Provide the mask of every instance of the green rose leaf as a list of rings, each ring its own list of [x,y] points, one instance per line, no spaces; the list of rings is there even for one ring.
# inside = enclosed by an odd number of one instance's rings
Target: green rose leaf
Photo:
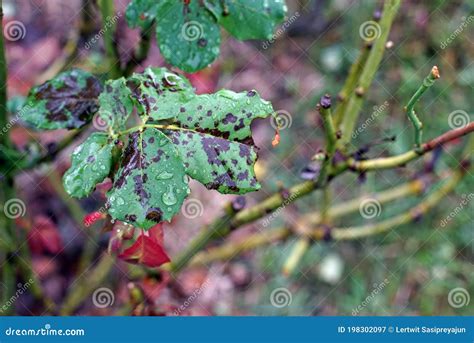
[[[102,94],[94,94],[94,108],[98,106],[98,116],[103,122],[105,132],[95,132],[73,152],[71,168],[65,173],[63,180],[66,191],[75,198],[89,195],[97,184],[109,176],[113,179],[112,189],[107,193],[107,208],[111,217],[148,230],[159,221],[169,221],[180,209],[189,192],[188,176],[204,184],[207,188],[228,194],[243,194],[260,188],[253,168],[258,156],[252,139],[251,124],[257,118],[267,118],[273,111],[272,104],[262,99],[255,90],[237,93],[229,90],[221,90],[213,94],[197,95],[187,79],[164,68],[148,68],[142,73],[107,82]],[[88,73],[75,71],[69,79],[63,74],[58,79],[65,83],[55,96],[53,101],[60,101],[66,107],[84,100],[72,85],[82,82],[96,84],[89,78],[79,79]],[[141,120],[136,127],[127,127],[128,119],[136,108]],[[46,88],[57,87],[56,79],[48,82]],[[119,157],[116,148],[125,146]],[[45,110],[44,117],[50,116],[50,112]],[[51,111],[59,111],[55,106]]]
[[[231,35],[240,40],[259,39],[267,39],[271,37],[277,24],[281,23],[285,17],[287,9],[284,0],[267,0],[263,1],[247,0],[205,0],[206,7],[214,14],[218,21]]]
[[[96,184],[102,182],[110,173],[112,162],[112,150],[114,146],[107,134],[97,132],[92,134],[79,146],[75,149],[72,155],[72,161],[70,169],[63,175],[63,182],[65,189],[70,196],[81,198],[90,194],[95,188]]]
[[[242,194],[252,191],[258,190],[260,186],[255,177],[253,166],[257,158],[251,134],[251,124],[254,119],[268,117],[273,111],[272,105],[260,97],[256,91],[252,91],[237,93],[227,90],[221,90],[214,94],[196,95],[185,78],[172,74],[161,68],[149,69],[142,75],[135,75],[134,80],[143,79],[140,85],[146,92],[143,103],[153,103],[148,112],[149,120],[159,122],[166,119],[176,128],[165,131],[175,145],[185,165],[187,174],[205,185],[208,189],[215,189],[222,193]],[[166,73],[168,78],[173,79],[171,87],[167,81],[160,81]],[[144,80],[148,81],[146,86]]]
[[[59,129],[63,128],[72,129],[81,127],[90,121],[93,115],[98,109],[98,97],[102,89],[100,82],[90,73],[78,69],[74,69],[59,74],[57,77],[33,88],[30,92],[23,110],[23,119],[29,124],[37,128],[44,129]]]
[[[264,1],[248,0],[196,0],[188,1],[166,0],[134,0],[128,5],[126,15],[129,26],[134,27],[140,27],[145,30],[149,28],[153,21],[156,23],[157,40],[162,54],[168,62],[187,72],[194,72],[205,67],[214,61],[218,57],[220,46],[220,24],[238,39],[268,39],[272,34],[277,24],[282,22],[286,13],[286,6],[283,0],[268,0]]]
[[[168,71],[166,68],[147,68],[144,72],[139,74],[135,73],[129,78],[127,83],[132,93],[132,97],[138,109],[139,114],[143,116],[150,116],[154,118],[167,119],[174,117],[172,110],[175,108],[175,103],[179,103],[185,101],[189,93],[193,94],[193,89],[188,80]]]
[[[231,141],[221,138],[206,134],[189,131],[166,131],[167,135],[171,138],[173,143],[178,150],[184,162],[186,168],[186,172],[189,176],[205,185],[209,189],[214,189],[226,194],[242,194],[258,190],[260,186],[256,179],[253,167],[257,159],[257,155],[253,146]]]
[[[252,144],[250,125],[255,118],[266,118],[273,112],[273,108],[270,102],[263,100],[255,90],[237,93],[229,90],[221,90],[213,94],[193,95],[187,94],[187,99],[180,103],[174,103],[173,113],[175,114],[174,119],[174,123],[183,128],[211,134],[215,136],[231,140]],[[151,116],[154,119],[159,121],[160,117]]]
[[[103,121],[105,125],[110,127],[114,130],[120,130],[124,129],[126,122],[133,110],[134,105],[131,96],[131,90],[126,85],[126,81],[124,77],[116,80],[106,82],[104,91],[99,97],[99,101],[100,107],[99,112],[99,116]]]
[[[182,104],[176,104],[173,113],[177,113],[173,122],[183,130],[167,131],[185,163],[187,174],[202,183],[209,189],[215,189],[222,193],[241,194],[257,190],[261,187],[255,177],[253,167],[257,158],[251,134],[251,124],[254,119],[268,117],[273,111],[271,104],[263,99],[254,91],[238,93],[226,90],[222,90],[214,94],[202,95],[195,95]]]
[[[148,29],[151,25],[156,15],[160,9],[164,2],[160,2],[147,0],[133,0],[128,6],[126,10],[126,19],[129,26],[133,28],[139,27],[143,29]]]
[[[184,1],[166,0],[157,13],[156,22],[157,20],[156,30],[157,38],[161,53],[167,62],[177,66],[181,69],[187,72],[193,72],[202,69],[214,61],[219,54],[220,46],[220,30],[215,18],[207,9],[201,1],[192,1],[188,3]]]
[[[137,131],[130,134],[128,146],[123,153],[121,166],[116,175],[112,189],[108,193],[108,210],[112,217],[129,223],[148,230],[157,223],[165,220],[169,221],[180,209],[183,202],[189,193],[188,182],[185,174],[185,170],[180,156],[168,137],[158,130],[153,128],[147,128],[142,132]]]

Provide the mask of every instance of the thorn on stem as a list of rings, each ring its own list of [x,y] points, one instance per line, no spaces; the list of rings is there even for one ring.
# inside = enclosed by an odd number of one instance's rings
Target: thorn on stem
[[[284,201],[285,200],[289,199],[290,195],[291,195],[289,190],[286,187],[285,188],[281,182],[278,186],[279,188],[279,192]]]
[[[300,177],[305,180],[313,180],[317,177],[318,177],[320,172],[321,166],[321,162],[319,161],[312,161],[314,162],[310,162],[307,166],[306,165],[300,173]]]
[[[333,237],[332,236],[332,231],[330,226],[324,225],[323,231],[324,229],[323,238],[322,236],[323,241],[328,242],[332,241]]]
[[[440,78],[440,75],[439,70],[437,66],[433,66],[432,71],[431,69],[431,74],[434,79],[436,79]]]
[[[380,9],[376,9],[378,10],[375,10],[373,14],[373,18],[375,21],[379,21],[381,19],[382,15],[382,11]]]
[[[355,89],[355,94],[360,97],[362,97],[363,96],[365,92],[363,87],[360,86]]]
[[[423,210],[417,208],[417,209],[411,211],[411,215],[414,222],[419,222],[421,220],[424,213],[423,214]]]
[[[327,109],[331,107],[331,96],[328,94],[326,94],[322,97],[321,98],[319,104],[322,108]]]
[[[231,204],[233,211],[237,212],[240,211],[245,208],[246,204],[246,200],[244,196],[239,196],[234,199],[233,199]]]

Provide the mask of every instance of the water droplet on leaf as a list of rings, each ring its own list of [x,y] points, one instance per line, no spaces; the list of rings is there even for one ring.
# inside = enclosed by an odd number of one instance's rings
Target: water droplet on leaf
[[[162,194],[162,200],[165,205],[171,206],[177,203],[177,199],[175,193],[174,195],[173,187],[170,185],[168,188],[167,192]]]
[[[164,171],[162,172],[156,176],[156,180],[162,180],[171,179],[173,176],[173,174],[166,171]]]

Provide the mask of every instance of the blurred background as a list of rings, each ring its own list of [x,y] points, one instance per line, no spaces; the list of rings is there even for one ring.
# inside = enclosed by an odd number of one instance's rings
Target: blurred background
[[[97,266],[109,245],[110,233],[103,233],[100,224],[89,228],[83,225],[83,217],[104,205],[104,197],[100,190],[88,199],[76,201],[62,191],[61,176],[69,166],[72,148],[82,141],[80,137],[74,145],[59,154],[55,161],[17,175],[15,179],[19,197],[26,203],[27,216],[17,223],[19,231],[29,227],[28,243],[33,265],[47,294],[59,305],[83,291],[92,276],[99,280],[100,287],[111,291],[112,303],[98,307],[91,291],[69,313],[83,315],[380,315],[472,315],[474,245],[473,240],[474,179],[471,172],[434,210],[412,223],[371,238],[346,242],[315,242],[290,276],[283,275],[282,267],[295,242],[293,238],[263,246],[236,256],[232,259],[184,270],[174,280],[158,273],[150,273],[119,260],[98,269],[98,276],[87,273]],[[384,3],[376,1],[320,0],[286,0],[289,9],[286,21],[270,40],[239,42],[223,32],[220,57],[208,68],[188,76],[198,93],[208,93],[223,88],[239,91],[255,89],[285,117],[286,123],[281,132],[281,142],[276,148],[270,145],[275,131],[268,121],[256,122],[253,131],[260,158],[256,168],[262,187],[261,191],[246,195],[247,208],[274,192],[302,181],[301,173],[315,153],[324,146],[324,135],[315,105],[324,92],[336,96],[364,42],[360,27],[375,17]],[[453,128],[451,112],[459,111],[462,120],[472,121],[474,74],[474,3],[470,1],[403,1],[389,37],[390,42],[357,124],[359,130],[352,143],[354,150],[379,140],[365,155],[370,158],[398,154],[413,148],[413,130],[403,109],[434,64],[439,67],[441,78],[423,97],[416,110],[425,125],[425,139],[435,137]],[[31,87],[53,77],[66,65],[86,69],[98,75],[105,73],[103,40],[92,43],[102,24],[94,1],[68,0],[4,0],[5,24],[17,21],[24,25],[24,33],[6,40],[9,106],[13,117]],[[203,226],[222,214],[224,204],[236,197],[218,194],[193,181],[191,197],[201,205],[197,216],[180,215],[164,226],[165,246],[172,259],[189,244]],[[426,156],[402,168],[374,172],[361,177],[348,172],[332,182],[335,204],[392,187],[416,178],[433,156]],[[304,214],[320,211],[320,193],[314,193],[282,209],[278,214],[238,229],[224,240],[212,243],[240,242],[251,234],[291,224]],[[47,150],[68,133],[64,131],[37,133],[15,122],[10,132],[12,141],[26,154],[33,154],[39,143]],[[375,218],[365,218],[358,212],[334,219],[333,225],[345,227],[382,220],[412,208],[425,194],[420,194],[382,205]],[[127,61],[139,37],[138,31],[127,27],[124,14],[128,0],[116,0],[117,38],[120,57]],[[456,168],[466,139],[454,142],[437,154],[434,175],[441,175],[449,168]],[[25,291],[14,304],[16,315],[42,315],[46,309]],[[149,57],[137,68],[166,65],[153,38]],[[461,289],[462,306],[453,305],[449,293]]]

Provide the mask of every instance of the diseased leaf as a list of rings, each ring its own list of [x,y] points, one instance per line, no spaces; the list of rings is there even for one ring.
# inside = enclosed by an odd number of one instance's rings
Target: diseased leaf
[[[180,209],[189,192],[187,175],[194,178],[210,189],[215,189],[222,193],[243,194],[260,188],[253,169],[257,156],[252,137],[251,124],[254,119],[268,117],[273,111],[272,105],[253,90],[239,93],[227,90],[221,90],[214,94],[197,95],[188,80],[163,68],[149,68],[140,74],[134,74],[130,77],[107,82],[104,92],[95,100],[100,104],[99,115],[107,125],[107,132],[95,132],[73,152],[71,167],[65,174],[63,179],[66,191],[72,196],[83,197],[91,193],[97,185],[110,175],[113,179],[110,189],[107,193],[107,211],[113,218],[147,230],[157,223],[170,220]],[[127,121],[135,107],[141,118],[141,125],[127,129]],[[117,172],[111,175],[112,166],[117,159],[115,147],[122,147],[125,142],[126,146],[122,152]],[[65,94],[61,99],[66,103],[71,102]],[[128,142],[121,141],[128,134]],[[74,98],[76,94],[68,94]]]
[[[172,124],[176,125],[177,129],[164,131],[172,140],[180,154],[186,168],[186,173],[191,177],[201,182],[209,189],[215,189],[223,193],[241,194],[257,190],[260,186],[255,177],[253,166],[257,157],[253,144],[251,133],[251,124],[254,119],[268,117],[273,111],[271,104],[260,97],[256,91],[237,93],[226,90],[222,90],[214,94],[198,95],[194,94],[191,88],[186,87],[171,93],[173,98],[171,103],[168,98],[158,101],[158,110],[150,110],[150,119],[157,121],[173,118]],[[161,74],[165,73],[162,69],[148,70]],[[180,83],[184,82],[182,77],[176,76]]]
[[[251,123],[254,119],[267,117],[274,111],[270,103],[261,99],[259,95],[254,91],[239,93],[222,90],[214,94],[188,96],[188,101],[184,103],[176,103],[172,113],[176,113],[173,123],[185,130],[170,130],[166,131],[179,151],[185,164],[187,174],[202,183],[209,189],[215,189],[222,193],[242,194],[261,188],[255,177],[253,167],[257,158],[251,134]]]
[[[168,71],[166,68],[147,68],[144,72],[139,74],[135,73],[128,80],[127,84],[132,93],[132,96],[140,114],[144,116],[152,116],[153,118],[166,119],[172,118],[175,114],[172,112],[175,107],[175,103],[186,101],[188,94],[192,94],[193,89],[188,80]]]
[[[238,39],[267,39],[271,36],[276,25],[283,21],[286,11],[286,6],[283,0],[268,0],[264,1],[250,0],[195,0],[189,1],[167,0],[133,0],[128,6],[126,16],[130,26],[148,29],[152,22],[156,23],[157,40],[162,54],[168,62],[187,72],[194,72],[207,66],[215,60],[219,54],[221,37],[219,23]]]
[[[63,179],[65,190],[72,196],[80,198],[87,196],[95,189],[96,184],[101,182],[109,175],[112,162],[112,150],[114,146],[107,134],[97,132],[92,134],[79,146],[75,149],[72,155],[72,161],[70,169],[64,174]]]
[[[286,14],[287,8],[283,0],[268,0],[264,1],[246,0],[205,0],[206,7],[214,14],[218,21],[231,35],[240,40],[259,39],[269,39],[272,35],[277,24],[281,23],[284,19]]]
[[[99,113],[100,118],[110,127],[111,127],[115,130],[123,130],[128,119],[133,110],[133,102],[131,98],[131,90],[126,86],[126,82],[125,78],[120,78],[120,79],[109,81],[105,84],[104,90],[99,97],[99,102],[100,106]]]
[[[227,90],[221,90],[213,94],[209,94],[188,96],[188,101],[174,104],[175,121],[176,125],[227,139],[252,144],[250,123],[257,118],[267,118],[273,111],[271,103],[262,99],[256,91],[252,91],[237,93]]]
[[[161,53],[167,62],[177,66],[181,69],[187,72],[193,72],[205,67],[214,61],[219,54],[220,46],[220,30],[215,18],[207,9],[201,1],[187,1],[165,0],[157,14],[156,20],[157,22],[156,30],[157,38]]]
[[[90,73],[78,69],[74,69],[60,74],[55,78],[46,82],[39,86],[32,88],[26,101],[26,105],[24,109],[23,119],[29,124],[37,128],[44,129],[58,129],[65,128],[69,129],[78,128],[89,122],[94,114],[98,109],[98,97],[102,89],[100,82]]]
[[[128,25],[132,28],[139,27],[143,29],[147,29],[152,23],[155,18],[156,14],[160,9],[164,2],[153,1],[147,0],[133,0],[128,6],[126,10],[126,18]]]
[[[113,187],[108,193],[108,202],[109,212],[113,218],[147,229],[160,222],[165,220],[169,221],[179,210],[189,191],[183,163],[177,151],[167,136],[155,128],[147,128],[142,132],[135,132],[130,135],[128,145],[123,154],[121,166],[116,175]]]
[[[252,191],[258,190],[260,186],[255,176],[253,166],[257,159],[257,155],[253,146],[251,146],[206,134],[198,133],[190,131],[167,131],[166,133],[169,135],[180,153],[185,165],[187,174],[202,183],[209,189],[215,189],[222,193],[230,194],[243,194]]]

